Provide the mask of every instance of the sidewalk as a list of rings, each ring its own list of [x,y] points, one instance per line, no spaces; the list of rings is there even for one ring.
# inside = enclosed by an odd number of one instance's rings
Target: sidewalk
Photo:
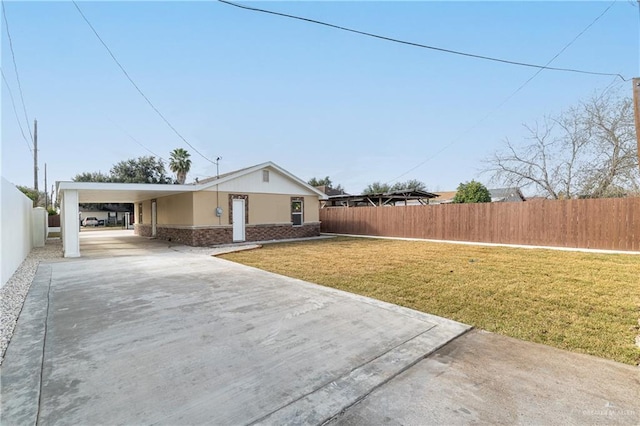
[[[400,425],[530,424],[535,425],[640,425],[640,368],[595,357],[571,352],[478,330],[473,330],[449,343],[372,393],[362,401],[348,410],[333,423],[341,426]]]

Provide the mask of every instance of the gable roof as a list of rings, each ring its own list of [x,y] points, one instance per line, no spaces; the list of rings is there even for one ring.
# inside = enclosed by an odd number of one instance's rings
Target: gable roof
[[[515,187],[510,187],[508,188],[503,188],[489,189],[490,195],[491,193],[492,202],[502,202],[525,201],[525,198],[519,188]]]
[[[269,168],[278,172],[297,184],[312,192],[320,197],[320,199],[325,199],[326,195],[321,191],[305,182],[274,163],[270,161],[249,167],[226,173],[218,176],[205,179],[195,184],[195,191],[203,190],[238,178],[255,172],[259,170]]]
[[[198,182],[192,183],[195,185],[202,185],[210,183],[215,181],[219,181],[221,179],[240,172],[250,169],[251,168],[255,166],[249,166],[251,167],[247,167],[240,169],[215,176],[196,181]],[[215,182],[218,184],[221,182]]]
[[[197,184],[164,184],[128,183],[79,182],[61,181],[56,182],[59,199],[62,200],[66,191],[77,191],[79,203],[101,203],[110,202],[135,203],[145,200],[183,193],[200,191],[240,177],[261,169],[268,168],[277,172],[288,179],[296,185],[304,188],[312,194],[317,194],[320,199],[325,199],[326,195],[272,162],[268,162],[245,168],[216,177],[205,179],[205,183],[201,182]]]
[[[434,193],[439,197],[434,200],[433,199],[433,203],[451,203],[457,192],[458,191],[448,191],[444,192],[438,192]]]

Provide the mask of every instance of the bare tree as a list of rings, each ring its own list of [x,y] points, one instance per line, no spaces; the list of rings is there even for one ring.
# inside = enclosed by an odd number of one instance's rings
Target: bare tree
[[[637,146],[633,114],[632,98],[616,99],[597,99],[585,104],[584,109],[588,121],[587,125],[591,132],[591,156],[593,165],[590,173],[585,173],[583,184],[581,189],[583,194],[593,197],[621,196],[626,192],[640,192],[640,181],[638,170]]]
[[[555,117],[545,117],[542,121],[532,126],[526,125],[528,136],[524,142],[517,145],[506,138],[504,149],[495,153],[487,160],[488,166],[485,171],[492,173],[492,180],[508,186],[533,187],[537,193],[554,199],[582,197],[608,197],[640,192],[640,176],[637,165],[637,149],[633,119],[632,100],[605,93],[580,103]]]

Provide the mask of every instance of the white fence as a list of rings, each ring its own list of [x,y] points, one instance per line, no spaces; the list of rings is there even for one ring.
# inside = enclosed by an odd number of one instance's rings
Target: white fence
[[[6,283],[30,252],[34,246],[44,246],[47,230],[46,226],[47,214],[43,208],[33,208],[31,200],[6,179],[2,178],[1,187],[0,221],[1,259],[1,266],[0,287]]]

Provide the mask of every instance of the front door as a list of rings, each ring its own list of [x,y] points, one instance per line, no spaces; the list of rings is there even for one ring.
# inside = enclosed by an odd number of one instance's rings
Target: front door
[[[152,237],[156,237],[157,229],[156,230],[157,220],[157,204],[155,200],[151,202],[151,221],[152,233]]]
[[[232,203],[233,239],[234,242],[238,242],[245,241],[245,199],[233,199]]]

